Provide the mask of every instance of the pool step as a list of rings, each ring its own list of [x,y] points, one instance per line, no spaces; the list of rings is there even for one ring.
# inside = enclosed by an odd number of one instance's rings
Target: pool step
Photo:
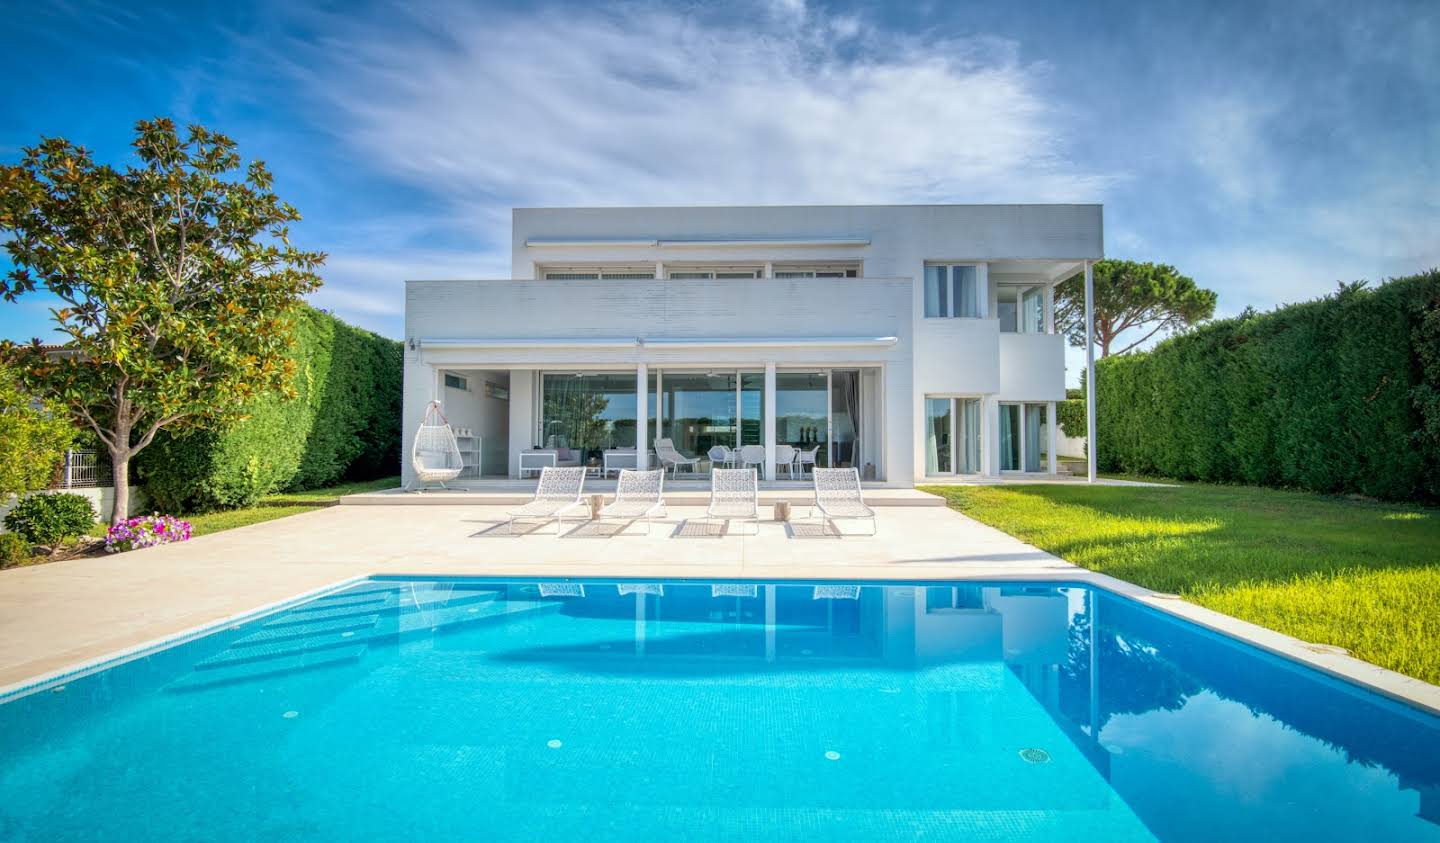
[[[249,661],[209,670],[197,670],[167,685],[165,690],[181,692],[197,690],[291,673],[350,663],[358,661],[368,649],[367,645],[359,644],[342,648],[293,654],[286,657],[257,662]]]
[[[243,647],[272,642],[303,638],[321,634],[363,630],[373,627],[380,617],[378,613],[372,612],[300,623],[267,626],[261,630],[232,643],[231,647]]]
[[[508,618],[531,612],[557,610],[562,604],[558,601],[494,601],[494,593],[469,598],[432,608],[405,606],[402,611],[349,619],[350,628],[328,624],[305,635],[272,636],[276,633],[291,633],[300,628],[295,626],[264,630],[233,642],[229,648],[197,663],[193,669],[198,672],[228,669],[237,665],[285,661],[298,656],[330,650],[393,642],[413,634],[430,634],[438,630]]]
[[[391,591],[385,599],[362,603],[325,604],[311,607],[308,603],[305,611],[291,610],[265,623],[266,628],[307,625],[315,622],[355,620],[379,614],[393,614],[407,611],[424,610],[460,602],[481,602],[493,600],[500,594],[497,590],[460,592],[461,596],[431,592],[416,593],[414,601],[408,592],[402,594]]]

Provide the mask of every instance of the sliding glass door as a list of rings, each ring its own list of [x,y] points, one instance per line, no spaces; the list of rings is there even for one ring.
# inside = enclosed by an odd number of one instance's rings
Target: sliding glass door
[[[1047,405],[1039,403],[1000,404],[1000,425],[1001,471],[1043,472],[1048,469],[1048,418]]]
[[[1000,404],[999,412],[1000,471],[1020,471],[1022,463],[1022,433],[1021,404]]]
[[[827,374],[823,372],[778,372],[776,376],[776,444],[787,445],[804,452],[815,450],[817,465],[828,466],[829,416],[830,399]]]
[[[636,447],[635,396],[636,379],[633,372],[611,373],[580,372],[576,373],[543,373],[542,379],[541,424],[540,447],[563,449],[582,461],[610,448]]]
[[[694,456],[705,454],[714,445],[735,446],[738,426],[736,396],[737,372],[664,371],[661,378],[661,413],[663,436],[672,440],[676,448],[683,454]]]
[[[981,398],[941,398],[927,397],[925,403],[926,475],[963,474],[977,474],[981,472]]]
[[[860,469],[863,477],[865,473],[864,467],[867,460],[873,461],[873,457],[863,451],[861,435],[863,431],[861,406],[862,398],[862,374],[860,370],[831,370],[830,375],[830,404],[831,418],[830,441],[830,461],[821,465],[832,465],[838,467],[853,467]]]
[[[927,398],[925,402],[926,406],[926,475],[933,475],[953,473],[951,457],[951,437],[953,400],[949,398]]]
[[[1045,407],[1038,404],[1025,404],[1024,423],[1025,440],[1024,447],[1024,470],[1028,472],[1041,472],[1042,444],[1042,432]]]
[[[960,474],[977,474],[981,472],[981,409],[982,401],[978,398],[966,398],[955,401],[958,408],[957,419],[957,434],[959,463],[956,470]]]

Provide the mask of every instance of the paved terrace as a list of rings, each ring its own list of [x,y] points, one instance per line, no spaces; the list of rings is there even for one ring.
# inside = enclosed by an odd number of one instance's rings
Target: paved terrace
[[[1392,695],[1440,711],[1440,689],[1350,658],[1075,566],[940,505],[887,505],[877,507],[879,535],[834,537],[797,510],[794,524],[761,521],[757,535],[737,535],[754,525],[738,524],[726,535],[703,520],[703,507],[675,506],[648,536],[637,523],[633,535],[613,535],[593,524],[571,525],[560,539],[549,525],[519,536],[508,533],[504,505],[439,503],[423,505],[343,505],[202,537],[180,544],[102,558],[82,559],[0,571],[0,689],[270,605],[350,578],[379,574],[545,577],[845,580],[1049,579],[1093,583]]]

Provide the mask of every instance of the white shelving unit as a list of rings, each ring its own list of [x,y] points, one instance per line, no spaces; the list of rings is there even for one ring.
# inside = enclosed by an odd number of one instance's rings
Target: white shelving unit
[[[477,436],[456,435],[457,443],[462,456],[463,468],[460,477],[481,477],[483,469],[482,464],[482,438]]]

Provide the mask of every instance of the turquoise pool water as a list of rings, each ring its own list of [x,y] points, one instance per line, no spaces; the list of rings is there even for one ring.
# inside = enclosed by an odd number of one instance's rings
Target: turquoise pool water
[[[1440,840],[1440,720],[1104,593],[1064,584],[832,584],[431,581],[374,580],[0,704],[0,839],[247,840],[340,839],[631,840],[991,840]]]

